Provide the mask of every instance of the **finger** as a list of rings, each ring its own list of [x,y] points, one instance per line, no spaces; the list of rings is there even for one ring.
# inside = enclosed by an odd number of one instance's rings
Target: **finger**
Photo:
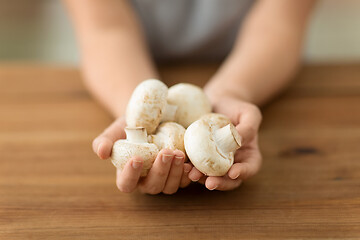
[[[180,187],[183,188],[187,187],[191,182],[191,181],[188,176],[188,175],[192,168],[192,165],[188,163],[185,163],[183,167],[183,173],[181,178]]]
[[[237,178],[244,180],[256,174],[259,170],[260,169],[262,160],[261,155],[259,152],[253,152],[255,153],[244,160],[243,161],[243,162],[233,164],[229,170],[228,173],[229,178],[234,179],[239,179]]]
[[[116,120],[97,137],[94,140],[92,144],[93,150],[101,159],[106,159],[110,157],[113,144],[116,140],[120,139],[125,138],[125,134],[124,129],[126,125],[125,118],[123,117]]]
[[[118,189],[122,192],[128,193],[133,191],[135,190],[141,174],[143,164],[143,160],[142,159],[138,157],[134,157],[127,162],[123,170],[117,169],[117,178],[116,182]]]
[[[254,105],[250,105],[246,107],[246,108],[243,112],[243,113],[239,115],[239,124],[237,124],[236,128],[242,138],[242,145],[246,145],[248,143],[253,140],[253,139],[257,134],[260,124],[262,120],[262,116],[260,110]]]
[[[188,177],[194,182],[200,181],[199,180],[200,178],[204,176],[204,174],[199,171],[199,170],[194,167],[193,167],[191,171],[189,172]]]
[[[162,149],[159,153],[157,157],[146,178],[141,182],[140,186],[140,190],[145,193],[153,194],[157,194],[161,192],[164,188],[170,169],[174,156],[174,154],[172,150],[166,149]]]
[[[240,178],[244,180],[252,176],[258,172],[261,166],[262,162],[262,157],[260,152],[258,148],[256,147],[254,148],[246,148],[242,149],[240,148],[235,154],[234,160],[235,162],[228,172],[228,176],[232,179]],[[253,140],[257,142],[257,137]]]
[[[112,148],[112,147],[114,143],[113,141],[107,138],[103,137],[98,138],[93,141],[97,140],[97,145],[95,153],[97,154],[99,158],[105,160],[103,159],[107,159],[111,156]]]
[[[175,155],[171,166],[170,171],[163,190],[163,193],[168,194],[174,194],[178,189],[180,185],[181,179],[183,172],[184,161],[185,155],[182,151],[178,150],[175,150],[174,153]]]
[[[234,189],[240,185],[242,181],[241,179],[237,179],[235,180],[231,179],[226,176],[222,176],[224,177],[208,177],[205,182],[205,186],[210,190],[218,190],[225,191]]]

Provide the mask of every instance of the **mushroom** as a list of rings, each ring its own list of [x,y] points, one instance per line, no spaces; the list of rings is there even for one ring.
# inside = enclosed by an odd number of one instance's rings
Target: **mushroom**
[[[184,141],[186,152],[191,162],[199,171],[208,176],[221,176],[225,175],[232,165],[234,161],[234,152],[241,147],[241,137],[232,123],[222,126],[225,122],[222,115],[208,115],[207,117],[203,117],[191,124],[185,132]]]
[[[148,134],[152,134],[154,132],[161,121],[170,121],[174,120],[177,107],[172,105],[167,104],[167,99],[168,89],[166,85],[162,82],[158,80],[154,79],[150,79],[144,81],[137,86],[132,95],[127,106],[126,113],[126,120],[127,126],[132,127],[144,127],[147,131]]]
[[[185,83],[181,83],[173,86],[169,88],[167,99],[169,104],[177,106],[175,117],[175,122],[177,122],[186,128],[192,123],[197,120],[202,116],[206,114],[211,112],[211,106],[210,102],[204,92],[200,87],[191,84]]]
[[[202,116],[201,119],[207,119],[212,122],[214,128],[221,128],[231,123],[230,119],[224,115],[223,114],[215,113],[210,113]]]
[[[184,140],[185,128],[179,124],[178,124],[174,122],[164,122],[166,123],[161,123],[157,129],[154,135],[150,135],[148,138],[149,142],[153,143],[159,147],[159,149],[165,149],[165,148],[173,150],[177,149],[183,151],[185,154]]]
[[[123,169],[128,160],[132,157],[137,156],[141,157],[143,160],[143,166],[141,174],[142,177],[146,176],[154,161],[159,151],[158,147],[154,144],[148,142],[146,129],[143,127],[136,127],[132,128],[127,126],[125,129],[126,135],[126,139],[121,139],[115,142],[112,149],[112,154],[110,158],[114,166],[119,169]]]

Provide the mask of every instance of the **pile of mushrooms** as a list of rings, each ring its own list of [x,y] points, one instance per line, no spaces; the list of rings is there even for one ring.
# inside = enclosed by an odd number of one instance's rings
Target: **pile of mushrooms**
[[[138,156],[142,158],[144,162],[141,176],[146,176],[160,150],[165,148],[174,150],[178,149],[186,153],[193,165],[200,171],[208,176],[224,176],[234,162],[234,153],[241,145],[241,138],[234,126],[226,116],[219,114],[211,113],[211,105],[202,89],[194,85],[186,83],[177,84],[169,88],[161,81],[154,79],[150,79],[144,81],[137,86],[133,93],[127,106],[126,115],[126,121],[127,127],[125,127],[126,139],[120,139],[114,143],[112,151],[111,160],[115,167],[122,169],[130,158],[134,156]]]

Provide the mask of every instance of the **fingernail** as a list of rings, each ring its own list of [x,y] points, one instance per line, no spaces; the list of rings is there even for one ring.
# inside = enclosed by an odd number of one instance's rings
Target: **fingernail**
[[[183,161],[183,157],[180,157],[176,156],[175,159],[175,165],[180,165]]]
[[[200,178],[196,179],[191,181],[196,182],[200,180]]]
[[[214,190],[219,186],[215,185],[214,187],[207,188],[212,191],[213,190]]]
[[[132,166],[134,169],[138,169],[137,168],[141,167],[142,163],[141,161],[133,161]]]
[[[98,145],[96,152],[97,156],[99,153],[99,151],[102,144],[101,143],[99,144]]]
[[[98,143],[98,138],[97,138],[93,140],[92,144],[94,151],[97,151],[98,150],[98,146],[97,141]]]
[[[184,171],[185,173],[189,173],[192,168],[191,167],[191,166],[186,164],[185,166],[184,164]]]
[[[163,154],[162,159],[163,163],[165,163],[165,164],[171,161],[173,157],[173,155],[169,155]]]
[[[231,178],[233,179],[237,179],[239,177],[240,173],[238,173],[233,177]]]
[[[103,148],[102,153],[100,150],[104,144],[105,143],[100,143],[98,147],[97,152],[96,154],[98,155],[100,159],[107,159],[109,157],[110,153],[106,152],[105,153]],[[105,150],[107,150],[106,148]]]

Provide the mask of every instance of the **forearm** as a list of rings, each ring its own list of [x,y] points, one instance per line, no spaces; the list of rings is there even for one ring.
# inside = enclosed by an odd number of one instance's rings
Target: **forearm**
[[[304,32],[306,28],[307,19],[314,1],[310,0],[299,2],[284,0],[279,0],[276,2],[272,0],[264,0],[257,3],[244,24],[243,29],[239,36],[231,54],[216,74],[205,88],[210,97],[224,94],[233,95],[244,100],[260,105],[267,101],[287,85],[297,69],[301,53]]]
[[[113,115],[117,117],[124,114],[127,102],[134,88],[143,80],[149,78],[156,78],[157,74],[147,51],[140,25],[137,21],[136,17],[131,8],[125,1],[108,0],[102,1],[93,0],[79,1],[66,0],[66,2],[72,16],[80,47],[82,62],[82,71],[84,76],[85,84],[93,94]]]

